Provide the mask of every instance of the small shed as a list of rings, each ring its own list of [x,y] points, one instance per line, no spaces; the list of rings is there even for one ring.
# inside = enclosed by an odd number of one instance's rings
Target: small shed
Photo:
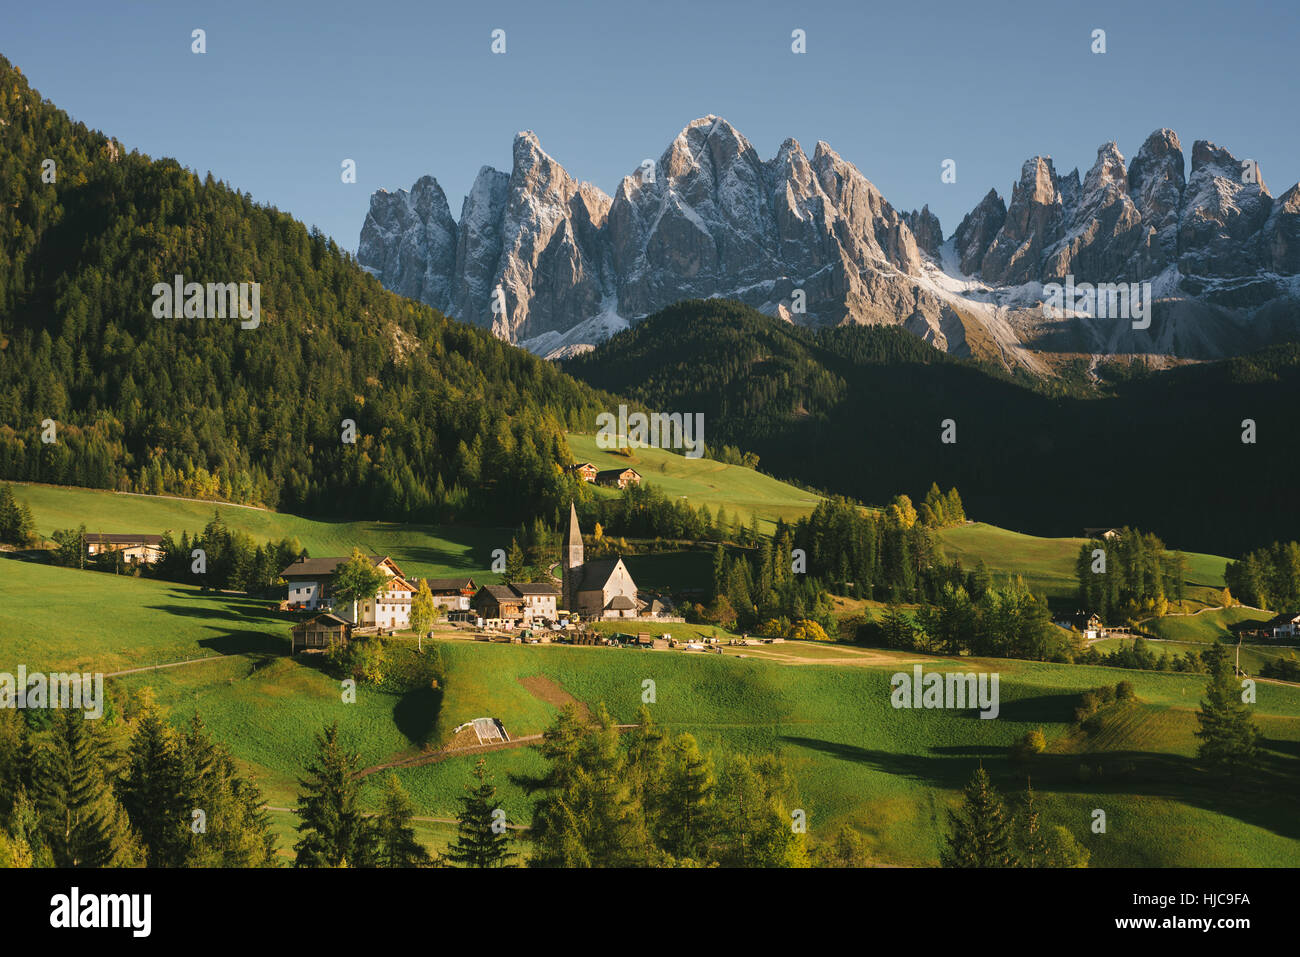
[[[294,625],[291,630],[291,654],[301,650],[325,650],[340,645],[345,646],[351,637],[352,625],[344,619],[329,613],[325,613]]]

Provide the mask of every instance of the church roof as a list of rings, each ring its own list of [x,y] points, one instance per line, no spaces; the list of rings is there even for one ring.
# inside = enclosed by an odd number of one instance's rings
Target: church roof
[[[625,595],[620,594],[613,597],[608,604],[607,607],[614,610],[627,610],[636,608],[636,604],[632,599]]]
[[[595,590],[602,589],[611,577],[615,569],[621,561],[621,557],[612,559],[600,559],[587,562],[582,566],[582,576],[580,586],[582,590]]]

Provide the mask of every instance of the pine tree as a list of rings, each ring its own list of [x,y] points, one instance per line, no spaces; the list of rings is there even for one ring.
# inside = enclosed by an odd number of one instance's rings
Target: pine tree
[[[706,856],[708,840],[713,825],[715,780],[712,761],[702,754],[694,737],[688,733],[682,733],[673,746],[661,827],[664,848],[674,857],[701,860]]]
[[[1197,715],[1200,728],[1195,734],[1201,741],[1198,747],[1198,757],[1211,768],[1225,773],[1251,766],[1256,756],[1260,733],[1249,708],[1241,699],[1241,684],[1234,674],[1234,668],[1222,646],[1215,646],[1212,653],[1206,653],[1210,658],[1211,677]]]
[[[360,785],[356,775],[360,758],[356,753],[347,751],[338,740],[339,725],[335,723],[316,736],[317,755],[307,767],[307,779],[299,779],[300,793],[297,804],[300,839],[296,845],[296,866],[320,867],[371,866],[375,859],[374,826],[358,808]]]
[[[138,857],[138,850],[125,812],[113,792],[107,769],[106,750],[81,710],[61,710],[54,720],[49,739],[39,753],[35,784],[35,801],[41,812],[43,834],[56,866],[97,868],[132,865]]]
[[[416,839],[414,830],[410,823],[414,815],[414,810],[408,794],[402,787],[396,773],[390,772],[385,781],[385,788],[377,823],[379,845],[378,862],[380,866],[392,868],[417,867],[427,865],[431,859],[427,849]]]
[[[150,704],[142,710],[129,750],[128,766],[121,788],[121,800],[145,847],[147,864],[151,867],[174,867],[184,865],[187,848],[187,810],[181,775],[182,767],[175,733],[163,719],[156,707]]]
[[[1049,848],[1034,798],[1031,782],[1027,782],[1027,786],[1018,818],[1018,855],[1021,867],[1036,868],[1053,866],[1050,860]]]
[[[1018,862],[1012,846],[1012,822],[1001,798],[993,787],[986,772],[981,766],[974,773],[963,793],[963,804],[959,811],[949,813],[952,830],[947,839],[947,848],[940,854],[943,867],[1015,867]]]
[[[496,800],[496,790],[487,774],[485,759],[479,758],[473,773],[477,784],[466,788],[467,793],[460,798],[461,808],[457,815],[458,835],[455,843],[449,848],[447,856],[459,866],[480,868],[507,866],[517,855],[509,849],[511,841]]]
[[[525,556],[516,539],[512,539],[511,546],[507,553],[505,567],[502,580],[506,583],[519,582],[524,581],[525,565]]]

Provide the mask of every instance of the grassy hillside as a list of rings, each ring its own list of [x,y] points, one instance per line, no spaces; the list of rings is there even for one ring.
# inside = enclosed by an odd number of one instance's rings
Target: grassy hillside
[[[340,720],[347,740],[368,767],[417,753],[422,744],[439,742],[454,725],[480,715],[499,717],[513,738],[539,732],[552,719],[557,705],[525,687],[523,679],[546,678],[548,686],[589,705],[604,701],[620,721],[633,718],[645,677],[657,682],[656,719],[674,732],[691,731],[707,749],[781,753],[793,771],[814,840],[844,823],[860,828],[880,862],[933,865],[955,795],[976,765],[983,763],[1003,790],[1016,791],[1030,772],[1047,816],[1064,824],[1093,851],[1093,865],[1293,866],[1300,863],[1300,834],[1285,787],[1295,787],[1294,750],[1300,742],[1300,691],[1263,686],[1258,710],[1265,730],[1269,771],[1285,786],[1264,796],[1227,793],[1206,783],[1191,765],[1195,704],[1203,690],[1203,678],[1001,661],[963,662],[962,668],[995,669],[1001,674],[1002,716],[990,722],[959,712],[893,710],[889,703],[889,674],[906,666],[902,655],[857,665],[592,648],[507,646],[447,641],[441,648],[450,668],[442,702],[413,702],[363,689],[355,706],[340,702],[337,685],[303,663],[281,660],[253,671],[242,659],[123,679],[127,685],[151,685],[179,717],[195,708],[257,776],[274,805],[290,806],[298,764],[310,753],[312,733],[325,721]],[[1074,740],[1068,722],[1079,691],[1122,678],[1132,680],[1143,703],[1138,714],[1094,742]],[[475,759],[466,756],[399,770],[422,816],[450,816]],[[528,802],[510,776],[538,772],[541,762],[528,748],[487,755],[511,821],[527,821]],[[1014,766],[1004,755],[1013,740],[1041,726],[1053,747],[1029,766]],[[1108,834],[1092,835],[1086,828],[1095,807],[1107,810]]]
[[[1274,617],[1271,613],[1251,608],[1237,606],[1230,608],[1211,609],[1197,614],[1180,616],[1168,616],[1147,622],[1145,626],[1161,638],[1177,641],[1207,643],[1222,639],[1235,641],[1235,637],[1227,626],[1245,621],[1262,621]]]
[[[816,495],[748,468],[724,464],[708,459],[689,459],[681,455],[654,448],[633,449],[630,457],[598,448],[596,435],[569,433],[566,438],[576,462],[589,461],[601,469],[632,467],[641,474],[645,482],[657,486],[671,498],[684,498],[694,507],[707,506],[715,515],[719,507],[724,507],[734,523],[738,517],[746,526],[755,514],[759,519],[760,531],[770,534],[778,518],[783,519],[789,524],[812,512],[819,499]],[[616,490],[598,489],[598,494],[616,494]]]
[[[258,542],[297,537],[312,556],[348,555],[354,547],[392,556],[407,574],[435,577],[460,573],[480,574],[490,566],[492,549],[508,547],[512,531],[505,529],[436,526],[365,521],[325,521],[262,509],[198,501],[57,486],[13,484],[16,499],[31,506],[38,533],[48,537],[55,528],[74,528],[83,522],[90,533],[160,533],[169,528],[179,537],[182,530],[197,532],[211,519],[214,509],[219,509],[227,525],[247,532]]]
[[[343,703],[338,683],[307,660],[283,657],[286,620],[247,601],[162,583],[5,560],[0,565],[0,667],[54,670],[57,666],[112,671],[202,655],[221,655],[215,660],[114,678],[121,690],[149,688],[178,722],[196,710],[260,783],[273,807],[290,807],[316,731],[335,719],[367,769],[410,758],[445,742],[452,728],[474,717],[497,716],[514,738],[541,732],[566,696],[591,706],[604,701],[620,721],[633,719],[646,677],[656,681],[655,718],[674,732],[691,731],[708,749],[782,754],[794,773],[814,841],[844,823],[860,828],[880,862],[934,864],[949,808],[972,768],[981,762],[1005,791],[1019,790],[1029,772],[1048,815],[1066,824],[1092,849],[1096,865],[1294,865],[1300,862],[1300,828],[1294,817],[1295,754],[1300,745],[1300,689],[1262,683],[1256,710],[1265,733],[1266,771],[1278,785],[1246,796],[1205,783],[1193,765],[1195,709],[1203,693],[1204,677],[998,660],[963,660],[961,670],[993,670],[1001,675],[1001,715],[994,721],[959,712],[894,710],[889,703],[889,675],[918,661],[946,670],[953,661],[906,653],[798,643],[730,649],[725,655],[439,641],[448,670],[442,690],[393,695],[363,686],[354,705]],[[1124,678],[1133,682],[1143,710],[1090,741],[1071,735],[1070,719],[1080,691]],[[451,817],[474,760],[459,756],[397,771],[425,818]],[[511,820],[527,821],[529,801],[512,778],[540,770],[537,754],[524,747],[487,756]],[[1050,752],[1026,767],[1006,758],[1008,745],[1039,726],[1051,741]],[[1112,824],[1106,836],[1087,832],[1090,812],[1105,807]],[[447,828],[429,820],[420,831],[434,845],[446,840]],[[277,826],[289,836],[288,812],[277,812]],[[371,801],[382,776],[366,778]]]

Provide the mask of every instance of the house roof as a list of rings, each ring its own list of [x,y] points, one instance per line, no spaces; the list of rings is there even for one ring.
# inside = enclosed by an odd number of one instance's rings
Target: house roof
[[[547,583],[513,583],[509,586],[514,589],[514,591],[523,596],[534,595],[551,595],[558,596],[561,590],[555,585]]]
[[[577,462],[565,468],[569,471],[579,470],[589,468],[595,468],[594,463],[588,462]]]
[[[1300,619],[1300,613],[1294,612],[1285,612],[1277,615],[1273,618],[1265,622],[1261,622],[1257,627],[1275,627],[1293,623]]]
[[[351,557],[326,557],[324,558],[300,558],[284,568],[280,573],[281,577],[288,578],[315,578],[332,576],[339,565],[348,562]],[[386,560],[387,556],[379,555],[369,555],[370,560],[376,565],[380,565]]]
[[[608,469],[598,471],[596,477],[598,481],[604,478],[611,478],[616,479],[629,472],[640,477],[640,475],[636,470],[629,467],[624,468]]]
[[[162,535],[154,534],[109,534],[98,533],[86,535],[86,543],[103,544],[144,545],[159,545],[162,540]]]
[[[322,623],[330,625],[343,625],[347,626],[352,623],[331,613],[323,613],[299,623],[294,628],[300,628],[310,624],[318,623]]]
[[[516,602],[520,601],[522,596],[516,593],[510,585],[485,585],[479,590],[479,594],[486,593],[499,602]]]
[[[606,607],[615,610],[628,610],[636,608],[636,604],[632,599],[625,595],[620,594],[615,596],[611,599]]]
[[[459,591],[474,587],[473,579],[468,577],[455,578],[423,579],[432,592],[445,591]]]

